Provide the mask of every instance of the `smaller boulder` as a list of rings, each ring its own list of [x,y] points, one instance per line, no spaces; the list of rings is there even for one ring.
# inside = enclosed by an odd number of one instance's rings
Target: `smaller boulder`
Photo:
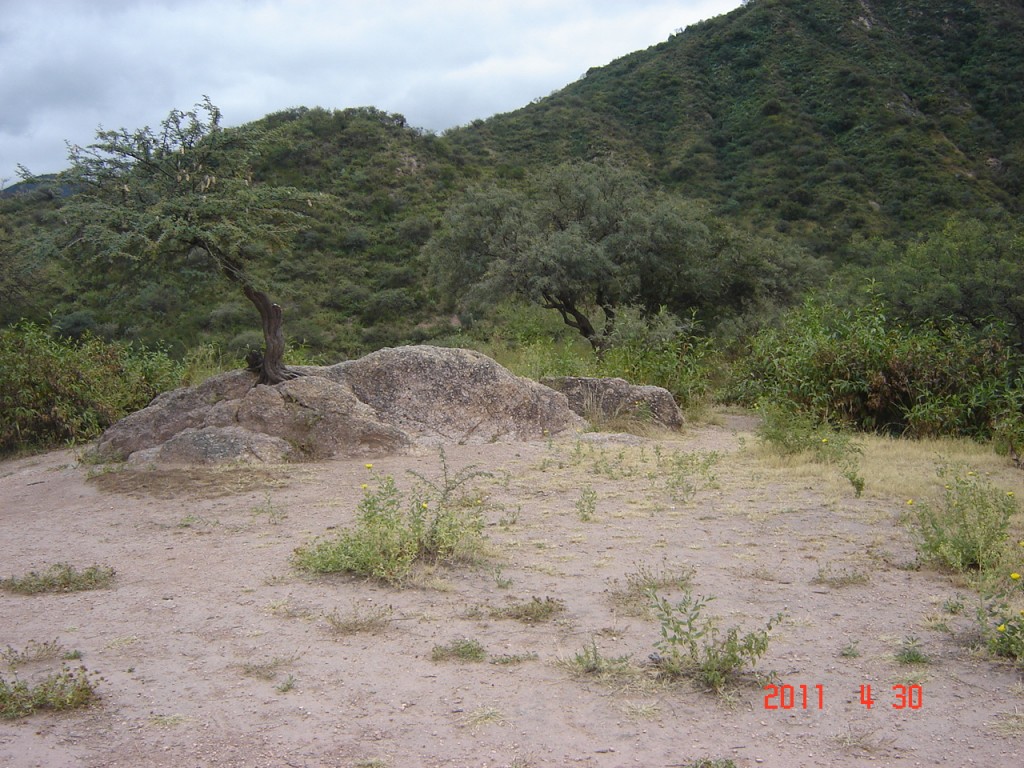
[[[549,377],[541,380],[543,384],[566,395],[571,409],[585,418],[625,418],[648,422],[673,429],[681,428],[684,421],[681,411],[670,392],[663,388],[650,385],[634,385],[620,378],[558,377]]]

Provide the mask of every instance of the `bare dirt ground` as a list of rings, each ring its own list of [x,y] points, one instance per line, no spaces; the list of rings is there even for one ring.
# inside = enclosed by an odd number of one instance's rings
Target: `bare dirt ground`
[[[870,493],[855,499],[851,486],[824,475],[774,468],[755,447],[749,420],[728,415],[718,426],[689,427],[681,435],[655,440],[597,434],[520,444],[445,447],[452,469],[474,465],[495,474],[474,483],[486,517],[490,557],[480,565],[424,571],[404,590],[348,578],[309,578],[289,566],[293,549],[352,522],[364,483],[386,473],[408,488],[413,470],[432,478],[440,470],[437,450],[373,461],[340,460],[262,470],[120,471],[88,478],[102,468],[79,465],[73,452],[63,451],[0,463],[0,576],[22,575],[57,562],[112,566],[118,573],[111,589],[31,597],[0,592],[0,649],[56,640],[101,677],[98,702],[86,709],[0,722],[0,766],[158,767],[257,766],[397,768],[423,766],[685,766],[701,759],[732,759],[737,766],[1024,766],[1024,687],[1021,670],[993,660],[971,644],[974,598],[938,572],[910,568],[916,552],[900,517],[905,500]],[[766,693],[756,681],[716,697],[687,682],[659,683],[644,664],[659,638],[659,623],[623,598],[636,575],[690,569],[696,594],[715,596],[708,609],[726,626],[755,629],[783,611],[759,670],[796,691],[793,708],[766,710]],[[566,661],[595,646],[604,658],[629,656],[633,672],[611,680],[575,674]],[[533,626],[501,616],[501,608],[534,598],[563,601],[565,611]],[[673,457],[719,455],[709,473],[692,472],[696,493],[673,493]],[[432,651],[459,639],[476,640],[489,654],[485,662],[434,661]],[[894,657],[907,637],[917,637],[930,663],[903,665]],[[897,708],[893,685],[920,686],[916,707]],[[589,486],[597,496],[589,521],[580,500]],[[876,702],[870,710],[860,704],[861,685],[871,685]],[[961,616],[942,609],[959,599],[967,606]]]

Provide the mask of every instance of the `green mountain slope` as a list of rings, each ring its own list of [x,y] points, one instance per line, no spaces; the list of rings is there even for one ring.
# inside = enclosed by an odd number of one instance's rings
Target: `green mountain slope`
[[[253,179],[319,193],[313,223],[297,236],[289,257],[263,265],[260,276],[287,311],[288,334],[334,356],[410,339],[422,339],[444,326],[428,288],[421,251],[450,203],[468,186],[484,180],[516,185],[525,174],[570,159],[610,159],[635,168],[674,194],[707,200],[717,215],[753,230],[781,234],[841,263],[850,243],[875,235],[903,241],[940,228],[954,212],[992,223],[1010,220],[1024,212],[1024,5],[1016,0],[753,0],[730,14],[697,24],[660,44],[589,71],[582,79],[524,108],[435,136],[408,126],[402,117],[370,109],[297,109],[278,113],[236,130],[263,129],[268,137]],[[37,193],[0,202],[0,322],[30,316],[73,332],[92,327],[106,335],[168,342],[180,349],[211,340],[239,348],[258,341],[252,310],[230,285],[197,281],[191,274],[93,274],[24,256],[62,202]]]
[[[552,96],[451,137],[502,163],[531,165],[563,158],[612,154],[639,166],[683,195],[710,198],[722,214],[794,234],[827,253],[853,233],[894,235],[938,226],[951,211],[967,209],[989,217],[1020,211],[1024,176],[1024,6],[1013,0],[818,0],[754,0],[732,13],[695,25],[661,44],[596,69]]]

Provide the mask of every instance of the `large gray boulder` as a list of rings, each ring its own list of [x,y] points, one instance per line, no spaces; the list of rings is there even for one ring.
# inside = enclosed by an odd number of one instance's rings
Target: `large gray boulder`
[[[298,378],[271,386],[256,384],[256,375],[242,370],[216,376],[198,386],[161,394],[148,406],[113,425],[101,436],[96,453],[106,459],[130,458],[133,463],[188,464],[231,461],[268,462],[325,458],[334,456],[369,457],[406,452],[417,444],[535,439],[572,429],[582,429],[585,424],[570,408],[564,395],[513,374],[482,354],[458,349],[419,346],[380,350],[360,359],[326,367],[302,367]]]
[[[387,423],[396,425],[419,442],[492,442],[502,440],[531,440],[573,429],[582,429],[586,424],[572,412],[565,397],[533,381],[516,376],[483,354],[471,350],[419,346],[379,350],[360,359],[339,364],[336,371],[361,401],[373,407]]]
[[[634,385],[621,378],[549,377],[541,380],[543,384],[566,395],[570,408],[587,419],[600,418],[606,419],[625,418],[648,422],[674,429],[681,428],[684,421],[681,411],[670,392],[664,388],[648,385]]]

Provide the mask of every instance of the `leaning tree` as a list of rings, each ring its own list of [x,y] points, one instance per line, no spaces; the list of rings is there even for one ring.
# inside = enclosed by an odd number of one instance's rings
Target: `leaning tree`
[[[287,241],[313,201],[295,189],[257,183],[252,174],[252,162],[264,135],[253,127],[223,129],[220,110],[206,98],[190,111],[173,110],[157,129],[98,131],[96,144],[69,147],[70,168],[61,175],[70,192],[61,212],[58,249],[69,257],[100,268],[127,264],[164,271],[203,265],[211,276],[218,274],[238,286],[260,314],[265,344],[264,352],[252,351],[247,358],[250,369],[259,374],[259,383],[274,384],[298,375],[284,365],[283,311],[257,285],[252,275],[255,260],[287,247]]]

